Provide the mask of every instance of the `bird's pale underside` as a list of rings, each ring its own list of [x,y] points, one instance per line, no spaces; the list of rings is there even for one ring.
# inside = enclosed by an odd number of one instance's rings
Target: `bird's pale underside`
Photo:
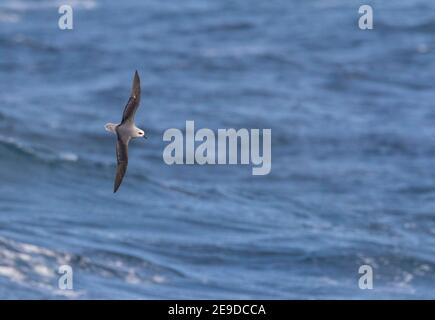
[[[134,122],[134,118],[140,102],[140,80],[137,70],[134,76],[131,94],[129,99],[124,109],[121,123],[117,124],[109,123],[105,125],[106,130],[117,135],[116,155],[117,157],[117,167],[114,185],[114,193],[117,191],[122,181],[127,169],[128,161],[128,147],[129,141],[133,138],[143,137],[146,138],[145,131],[137,127]]]

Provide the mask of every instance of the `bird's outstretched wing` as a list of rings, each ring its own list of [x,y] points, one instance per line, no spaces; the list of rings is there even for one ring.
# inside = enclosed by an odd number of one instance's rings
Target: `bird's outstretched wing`
[[[114,185],[114,194],[117,191],[122,181],[127,169],[128,161],[128,144],[129,140],[125,141],[121,138],[119,134],[118,135],[117,144],[116,148],[117,162],[117,167],[115,180]]]
[[[125,123],[127,121],[134,122],[134,118],[135,114],[140,102],[140,97],[141,93],[140,86],[140,80],[137,70],[134,75],[134,77],[132,87],[132,91],[129,99],[124,109],[123,115],[122,119],[121,124]]]

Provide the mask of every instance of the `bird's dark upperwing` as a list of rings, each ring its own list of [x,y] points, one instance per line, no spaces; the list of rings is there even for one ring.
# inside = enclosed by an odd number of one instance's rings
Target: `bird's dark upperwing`
[[[125,141],[122,140],[119,134],[118,135],[117,144],[116,148],[117,162],[117,167],[115,180],[114,185],[114,193],[117,191],[122,181],[127,169],[128,161],[128,146],[129,140]]]
[[[140,102],[140,97],[141,93],[140,86],[140,80],[137,70],[134,75],[134,76],[131,95],[125,107],[121,123],[122,124],[128,121],[134,122],[134,118],[135,114]]]

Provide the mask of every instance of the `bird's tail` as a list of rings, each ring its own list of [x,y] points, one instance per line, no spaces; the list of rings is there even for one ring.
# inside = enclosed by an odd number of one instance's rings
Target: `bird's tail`
[[[111,133],[116,133],[116,129],[117,125],[112,123],[107,123],[105,126],[106,131],[113,132]]]

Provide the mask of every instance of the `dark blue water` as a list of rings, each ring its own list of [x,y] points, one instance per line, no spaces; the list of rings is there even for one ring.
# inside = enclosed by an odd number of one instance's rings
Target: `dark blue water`
[[[435,1],[287,1],[139,1],[74,0],[74,31],[59,31],[57,7],[69,1],[1,0],[0,13],[0,298],[301,298],[435,298]],[[172,127],[184,129],[185,120],[194,120],[197,128],[272,128],[272,172],[266,176],[251,176],[251,166],[167,166],[162,160],[164,130]],[[115,138],[104,130],[104,123],[119,121],[130,91],[131,79],[136,68],[142,79],[142,102],[136,118],[137,124],[147,130],[150,139],[131,142],[129,170],[118,194],[112,193],[115,170]],[[368,3],[374,8],[374,30],[363,31],[358,28],[358,6]],[[74,292],[58,290],[58,266],[70,264],[74,272]],[[374,290],[360,290],[358,268],[365,263],[374,267]]]

